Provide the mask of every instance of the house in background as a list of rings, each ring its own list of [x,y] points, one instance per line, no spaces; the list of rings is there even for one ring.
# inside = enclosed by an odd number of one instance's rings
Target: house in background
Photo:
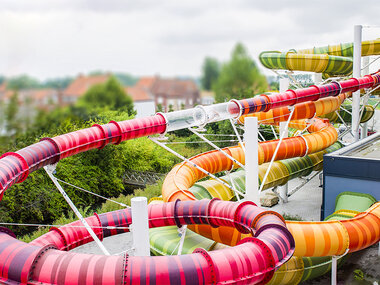
[[[125,87],[125,93],[131,96],[134,103],[134,108],[137,112],[136,117],[143,117],[153,115],[156,113],[156,109],[155,104],[153,97],[153,95],[147,90],[143,88],[136,86],[134,86],[130,87]]]
[[[209,105],[214,104],[215,100],[215,93],[213,91],[209,91],[203,90],[200,93],[201,100],[201,104],[204,105]]]
[[[111,76],[110,74],[106,74],[86,76],[81,74],[73,81],[71,83],[63,92],[62,97],[62,104],[64,105],[68,105],[75,104],[79,98],[80,97],[91,87],[94,85],[106,83]]]
[[[170,110],[177,110],[189,108],[201,103],[200,97],[200,93],[197,85],[193,80],[173,79],[166,79],[157,76],[153,77],[143,77],[136,83],[135,87],[141,88],[149,92],[153,96],[154,102],[156,106],[160,104],[163,112],[167,112]]]
[[[63,105],[75,104],[78,99],[90,88],[94,85],[99,84],[104,84],[109,80],[112,75],[110,74],[105,74],[101,75],[96,75],[88,76],[80,75],[63,91],[62,100]],[[137,111],[136,117],[140,117],[152,115],[155,113],[155,107],[153,97],[149,90],[136,86],[131,87],[124,87],[124,91],[130,96],[131,96],[133,101],[135,110]]]
[[[39,110],[49,111],[55,108],[59,105],[60,99],[59,90],[49,88],[37,89],[22,89],[17,91],[6,89],[6,83],[0,86],[0,121],[2,124],[0,127],[0,132],[3,136],[6,134],[5,130],[6,124],[5,117],[6,109],[13,96],[17,93],[17,97],[18,101],[17,103],[18,107],[16,118],[19,119],[22,128],[26,128],[33,123]],[[1,86],[5,85],[5,87]]]

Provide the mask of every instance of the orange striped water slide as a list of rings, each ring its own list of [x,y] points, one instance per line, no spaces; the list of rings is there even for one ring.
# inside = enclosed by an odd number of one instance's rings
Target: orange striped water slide
[[[286,225],[294,237],[296,246],[294,256],[326,256],[339,255],[364,249],[380,240],[380,202],[376,204],[366,212],[344,221],[308,222],[287,221]],[[329,97],[310,102],[301,103],[294,105],[294,111],[292,115],[290,126],[302,130],[306,129],[311,133],[301,136],[293,137],[284,139],[279,149],[276,160],[305,155],[319,151],[333,144],[337,139],[337,133],[334,127],[326,121],[315,117],[330,113],[338,109],[342,103],[349,94],[342,94],[336,97]],[[164,201],[187,200],[195,200],[194,195],[187,190],[198,180],[207,176],[193,165],[196,164],[211,173],[229,170],[239,167],[221,153],[216,150],[197,155],[190,159],[189,163],[184,162],[175,166],[165,179],[162,191]],[[200,234],[217,242],[233,246],[237,244],[240,240],[250,235],[240,233],[232,228],[224,227],[214,228],[202,225],[195,225],[190,228]],[[257,116],[259,121],[268,124],[277,124],[282,121],[287,121],[292,112],[286,107],[281,107],[264,112],[249,114],[249,116]],[[280,140],[259,143],[259,164],[270,161]],[[240,145],[222,149],[244,165],[244,152]],[[244,116],[242,116],[239,121],[244,123]]]

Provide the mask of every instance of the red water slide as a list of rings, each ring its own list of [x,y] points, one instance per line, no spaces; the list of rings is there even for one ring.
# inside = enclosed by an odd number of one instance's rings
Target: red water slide
[[[245,284],[266,283],[275,269],[291,257],[294,249],[293,239],[286,228],[283,219],[273,212],[263,210],[248,202],[240,204],[215,200],[177,202],[150,206],[150,227],[192,224],[208,224],[215,227],[222,226],[234,227],[243,233],[253,232],[255,237],[247,239],[233,248],[212,252],[199,251],[191,255],[164,257],[100,256],[62,252],[92,240],[87,232],[80,227],[68,227],[54,228],[47,234],[30,244],[26,244],[14,238],[9,230],[0,228],[0,271],[1,281],[11,284],[27,283],[52,284],[92,284],[96,281],[100,284],[118,284],[122,282],[137,284],[148,282],[154,284],[203,283],[207,284],[224,282]],[[175,122],[171,120],[173,112],[144,118],[93,126],[89,128],[51,138],[46,138],[37,143],[15,152],[4,154],[0,159],[0,198],[11,185],[24,181],[29,173],[50,164],[54,164],[66,157],[95,148],[101,149],[108,144],[118,144],[125,140],[166,132]],[[229,102],[228,112],[235,117],[251,113],[265,111],[302,102],[313,101],[326,97],[379,85],[380,72],[357,79],[353,78],[343,81],[270,95],[262,95],[249,99]],[[119,231],[108,226],[128,226],[131,222],[130,213],[127,209],[88,218],[88,222],[101,239]],[[175,112],[176,119],[189,110]],[[76,221],[71,226],[80,224]]]

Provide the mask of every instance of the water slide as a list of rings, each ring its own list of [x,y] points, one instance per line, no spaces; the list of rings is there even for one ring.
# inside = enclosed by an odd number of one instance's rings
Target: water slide
[[[352,60],[353,44],[343,44],[338,46],[331,46],[309,50],[299,51],[300,52],[292,51],[286,54],[277,52],[265,52],[260,55],[260,60],[266,67],[274,69],[284,69],[319,72],[327,72],[334,75],[351,73],[352,67]],[[325,269],[329,267],[331,258],[327,258],[314,257],[308,261],[312,269],[308,270],[307,278],[296,278],[295,275],[299,274],[300,268],[296,268],[301,262],[292,260],[276,272],[284,276],[280,278],[275,275],[270,284],[295,284],[308,278],[315,277],[327,272]],[[189,189],[197,199],[207,197],[218,197],[224,199],[232,199],[234,194],[228,187],[216,180],[209,180],[211,181],[201,182],[196,184]],[[331,121],[338,121],[351,122],[351,106],[347,106],[339,110],[333,107],[334,111],[330,113],[326,112],[314,112],[315,109],[309,107],[315,102],[308,102],[308,108],[304,104],[300,109],[305,113],[298,118],[304,117],[309,118],[311,113],[306,113],[309,108],[314,115],[327,118]],[[276,125],[280,122],[288,119],[285,115],[289,116],[290,112],[287,107],[268,110],[270,111],[254,113],[247,116],[257,116],[260,123]],[[283,163],[279,162],[273,165],[273,169],[269,174],[269,179],[267,184],[263,189],[283,184],[291,177],[291,169],[284,167]],[[380,54],[380,40],[373,41],[363,42],[362,51],[363,56]],[[244,172],[240,172],[232,178],[230,174],[222,179],[225,181],[233,179],[239,191],[244,192]],[[362,123],[367,121],[374,115],[374,110],[372,106],[365,106],[361,119]],[[178,169],[174,169],[175,175],[186,175],[185,172],[191,173],[186,169],[182,171]],[[262,171],[259,170],[260,182],[267,168],[261,167]],[[212,240],[221,235],[219,230],[214,236],[206,233]],[[240,116],[238,120],[244,124],[244,116]],[[210,161],[218,161],[208,153]],[[236,235],[229,233],[226,235],[233,236],[236,241]],[[169,184],[175,182],[175,179],[170,179]],[[295,160],[295,165],[302,162]],[[342,98],[339,105],[346,99]],[[163,186],[163,193],[167,189]],[[314,53],[319,55],[309,55]],[[175,237],[171,237],[177,242]],[[157,248],[157,244],[152,246]],[[341,56],[347,56],[343,59]],[[181,189],[184,185],[179,186]],[[296,113],[300,111],[296,109]],[[292,119],[296,119],[294,115]],[[180,176],[178,180],[181,181]],[[167,246],[168,242],[164,245]],[[378,234],[376,234],[378,240]]]
[[[358,219],[358,217],[349,221],[344,225],[351,223],[346,228],[341,226],[340,222],[287,222],[295,235],[296,246],[295,257],[282,267],[273,277],[271,284],[294,284],[320,275],[330,268],[331,255],[340,255],[362,249],[378,241],[380,228],[379,220],[380,216],[376,215],[361,214],[367,218]],[[202,182],[191,187],[193,181],[203,178],[204,174],[198,171],[199,177],[195,176],[196,170],[192,165],[193,162],[211,172],[215,169],[219,171],[231,169],[232,161],[223,160],[223,153],[212,151],[190,159],[190,163],[179,164],[168,174],[163,186],[163,200],[168,201],[174,198],[193,199],[186,189],[190,190],[197,199],[212,196],[226,199],[230,199],[234,196],[229,189],[219,182],[214,180]],[[281,161],[274,165],[264,188],[268,188],[286,183],[287,179],[293,176],[292,170],[299,173],[303,171],[308,172],[308,166],[313,165],[313,159],[319,159],[317,164],[323,160],[323,151],[305,157],[292,159],[293,164],[289,164],[289,160]],[[316,114],[323,115],[339,108],[346,95],[340,95],[334,98],[327,98],[312,102],[296,104],[292,119],[299,119],[303,117],[312,117]],[[233,245],[246,236],[234,231],[222,228],[214,229],[198,226],[189,228],[216,242]],[[269,124],[276,124],[289,118],[290,112],[287,107],[274,109],[266,112],[250,114],[258,117],[259,121]],[[289,139],[291,148],[287,150],[286,143],[280,153],[293,153],[293,143],[298,145],[299,141]],[[235,185],[240,185],[239,190],[244,192],[244,183],[242,183],[242,175],[235,174]],[[306,130],[307,126],[304,121],[293,121],[292,127]],[[320,122],[323,126],[314,129],[312,123],[308,131],[315,131],[326,130],[327,126]],[[354,243],[358,240],[364,241],[361,247],[355,249],[348,241]],[[158,246],[153,237],[153,251],[159,252],[162,247]],[[267,165],[260,170],[261,180],[268,166]],[[361,232],[352,230],[352,226],[361,228]],[[258,162],[265,162],[272,157],[262,158]],[[239,159],[232,154],[238,153],[234,147],[234,151],[230,151],[233,157]],[[329,145],[329,140],[324,140],[324,146]],[[170,241],[170,235],[162,234]],[[162,245],[168,249],[168,241]],[[304,141],[318,143],[306,138]],[[172,236],[174,245],[178,240]],[[262,142],[259,146],[265,146],[266,142]],[[244,116],[238,119],[244,122]],[[311,144],[307,149],[314,149]],[[226,147],[225,151],[232,149]],[[165,254],[172,253],[168,250]],[[269,148],[272,152],[275,148]],[[227,180],[227,176],[222,179]]]
[[[309,72],[324,73],[332,76],[343,75],[347,75],[352,73],[353,63],[353,43],[344,43],[342,44],[334,45],[301,50],[291,50],[287,52],[271,51],[262,52],[259,56],[259,60],[266,68],[278,70],[305,71]],[[380,39],[362,42],[362,56],[380,55]]]
[[[66,251],[93,240],[78,220],[61,228],[52,228],[50,232],[28,244],[18,241],[9,229],[0,228],[0,282],[11,284],[37,283],[42,284],[93,284],[96,280],[98,284],[141,283],[159,283],[163,284],[226,283],[253,284],[269,282],[276,269],[280,268],[294,254],[304,256],[340,255],[347,250],[352,251],[359,250],[379,240],[380,207],[378,203],[363,214],[346,221],[332,221],[327,224],[309,223],[286,223],[280,215],[272,211],[266,211],[249,202],[237,203],[214,199],[197,201],[189,189],[203,175],[191,164],[185,163],[167,176],[163,197],[170,203],[150,205],[149,209],[150,227],[192,225],[193,229],[219,242],[233,246],[210,252],[200,249],[189,255],[148,257],[114,256],[104,256],[72,253]],[[37,143],[17,151],[4,154],[0,159],[0,197],[15,183],[20,183],[26,179],[29,173],[73,155],[93,149],[100,149],[109,144],[117,144],[126,140],[175,130],[255,113],[293,105],[308,106],[304,108],[297,107],[291,119],[311,118],[320,108],[327,109],[343,98],[343,94],[366,88],[372,88],[380,85],[380,72],[362,77],[270,95],[263,95],[247,99],[142,118],[100,125],[51,138],[46,138]],[[283,159],[311,154],[325,149],[337,140],[337,132],[327,121],[313,117],[310,127],[304,120],[292,121],[293,127],[308,129],[311,134],[285,139],[282,143],[276,159]],[[88,217],[88,223],[100,239],[115,234],[128,231],[131,220],[129,209]],[[238,166],[214,151],[193,158],[192,163],[200,164],[211,173],[229,170]],[[259,143],[259,162],[263,163],[270,160],[278,143],[274,141]],[[244,164],[244,157],[241,146],[224,149],[237,160]],[[192,174],[190,178],[181,174]],[[289,115],[284,112],[284,118]],[[307,103],[314,100],[314,104]]]

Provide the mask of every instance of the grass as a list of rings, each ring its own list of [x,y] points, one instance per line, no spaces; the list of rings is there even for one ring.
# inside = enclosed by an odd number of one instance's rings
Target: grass
[[[285,220],[296,221],[303,221],[302,217],[301,217],[297,215],[293,215],[286,213],[285,213],[282,215]]]

